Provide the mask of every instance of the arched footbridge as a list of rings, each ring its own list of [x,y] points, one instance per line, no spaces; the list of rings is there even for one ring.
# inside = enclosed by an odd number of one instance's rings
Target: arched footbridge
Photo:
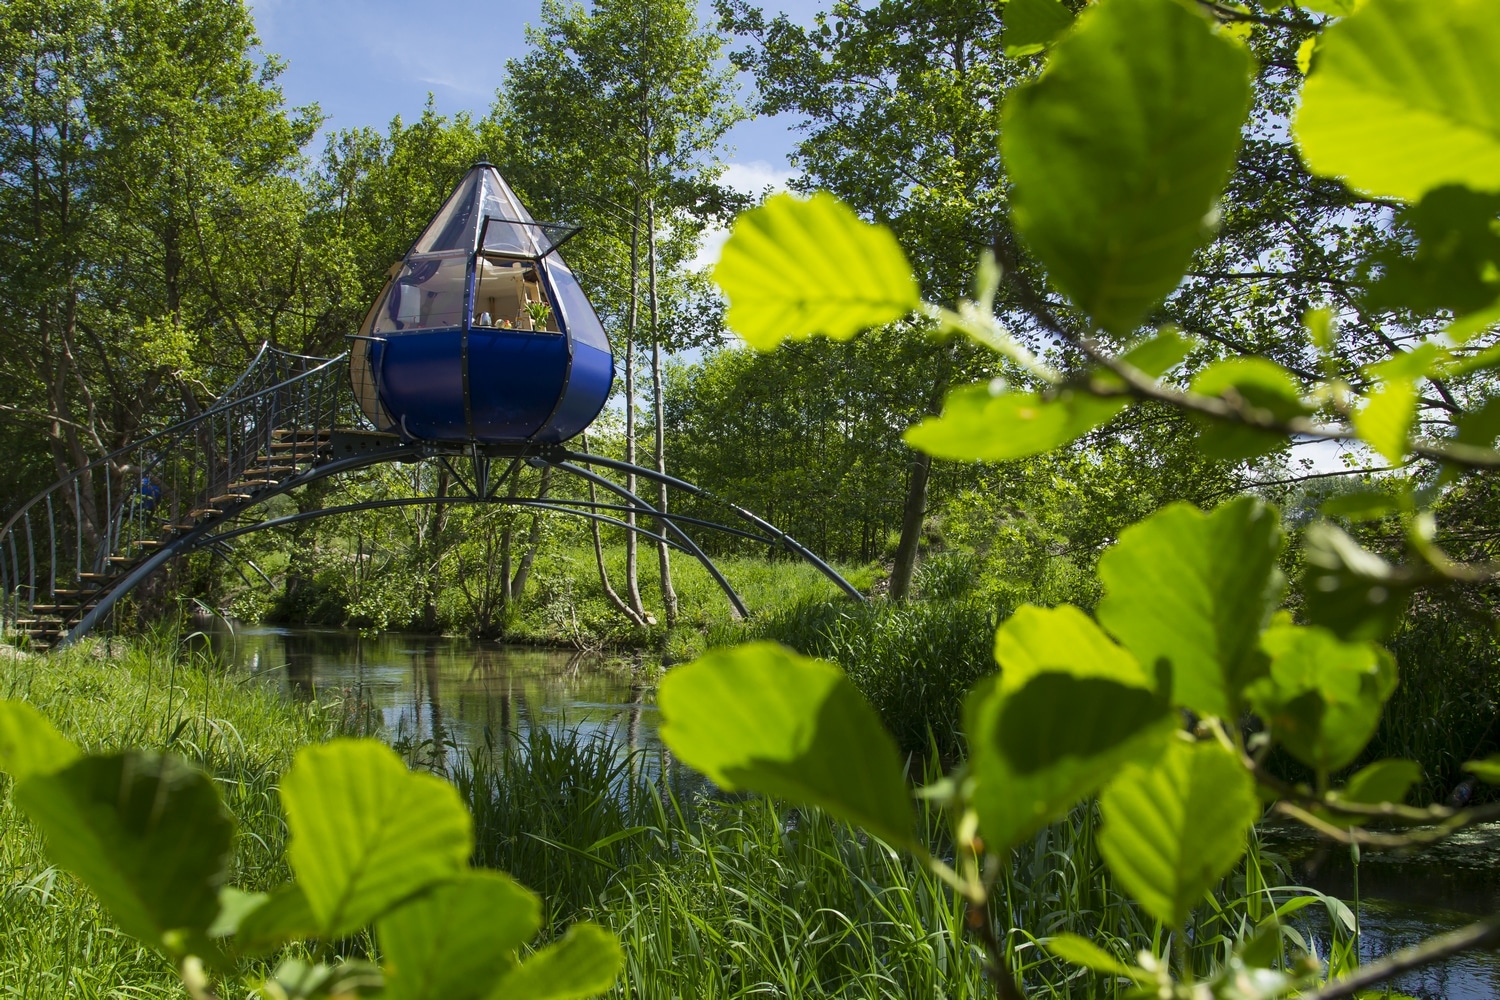
[[[105,456],[49,485],[15,512],[0,528],[0,627],[39,646],[72,642],[99,626],[114,605],[174,560],[203,549],[220,549],[247,534],[300,521],[363,510],[436,503],[504,504],[595,520],[666,544],[703,564],[739,616],[749,611],[726,577],[693,538],[706,531],[728,533],[807,560],[852,598],[863,600],[858,591],[816,554],[760,517],[680,479],[552,442],[443,443],[373,428],[357,403],[358,377],[351,387],[348,355],[330,359],[306,357],[264,346],[238,381],[205,411]],[[266,502],[320,481],[388,462],[445,463],[460,491],[441,497],[390,497],[267,519]],[[589,481],[612,497],[595,501],[510,496],[506,485],[525,463]],[[707,501],[723,520],[663,512],[617,481],[622,472]]]

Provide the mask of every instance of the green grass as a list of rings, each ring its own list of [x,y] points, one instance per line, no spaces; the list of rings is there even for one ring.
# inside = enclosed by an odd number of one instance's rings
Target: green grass
[[[199,658],[181,653],[174,635],[129,643],[89,641],[64,652],[27,657],[0,646],[0,698],[29,700],[76,743],[95,753],[135,747],[171,750],[193,760],[214,776],[239,826],[235,884],[248,889],[267,889],[291,878],[283,857],[285,830],[277,795],[279,776],[299,746],[360,729],[358,708],[339,701],[294,704],[259,686],[238,686]],[[10,800],[8,778],[0,775],[0,997],[51,998],[181,998],[183,991],[168,963],[133,940],[118,933],[94,898],[71,876],[49,865],[38,836]]]
[[[953,764],[962,753],[961,712],[964,695],[979,679],[996,670],[993,655],[994,633],[1006,611],[977,596],[905,603],[804,600],[746,623],[712,629],[707,636],[711,645],[724,645],[752,638],[774,639],[806,654],[838,662],[876,709],[904,752],[921,756],[935,743],[941,758]]]
[[[815,810],[792,809],[764,797],[725,796],[672,766],[664,752],[627,752],[601,739],[538,728],[517,741],[474,750],[454,778],[475,817],[478,840],[475,862],[506,870],[545,896],[551,935],[578,919],[598,920],[618,934],[626,953],[626,973],[612,995],[624,998],[721,997],[993,997],[983,977],[983,959],[965,929],[965,912],[942,883],[913,860]],[[1162,956],[1173,949],[1168,934],[1117,890],[1097,851],[1098,810],[1089,804],[1018,848],[1001,882],[991,914],[1033,998],[1114,998],[1123,988],[1050,959],[1038,941],[1064,931],[1086,935],[1125,960],[1144,948]],[[1234,943],[1289,897],[1277,859],[1254,847],[1247,859],[1198,912],[1183,955],[1200,977],[1225,961]],[[935,854],[952,857],[944,818],[925,808],[920,818]]]

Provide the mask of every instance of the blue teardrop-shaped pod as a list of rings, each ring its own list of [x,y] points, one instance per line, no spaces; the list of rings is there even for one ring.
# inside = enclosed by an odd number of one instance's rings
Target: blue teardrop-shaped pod
[[[613,383],[613,358],[603,327],[573,273],[553,249],[563,228],[536,223],[492,165],[479,164],[466,175],[387,282],[355,342],[350,369],[357,401],[374,426],[415,440],[454,443],[562,442],[582,432],[602,410]]]

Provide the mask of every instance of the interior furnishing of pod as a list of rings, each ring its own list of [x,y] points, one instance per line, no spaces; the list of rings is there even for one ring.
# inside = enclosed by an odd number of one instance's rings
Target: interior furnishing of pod
[[[353,343],[349,374],[360,409],[378,430],[395,432],[410,441],[479,444],[556,443],[575,437],[593,421],[607,401],[613,381],[613,357],[604,329],[574,274],[556,251],[577,229],[535,221],[493,165],[481,162],[470,169],[400,263],[395,264]]]

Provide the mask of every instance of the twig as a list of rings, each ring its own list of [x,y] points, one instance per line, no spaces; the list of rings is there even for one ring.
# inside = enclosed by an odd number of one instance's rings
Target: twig
[[[1500,915],[1496,915],[1446,934],[1431,938],[1417,945],[1397,951],[1378,962],[1363,967],[1352,975],[1329,984],[1315,993],[1306,996],[1306,1000],[1335,1000],[1356,995],[1360,991],[1406,971],[1426,965],[1466,950],[1500,944]]]

